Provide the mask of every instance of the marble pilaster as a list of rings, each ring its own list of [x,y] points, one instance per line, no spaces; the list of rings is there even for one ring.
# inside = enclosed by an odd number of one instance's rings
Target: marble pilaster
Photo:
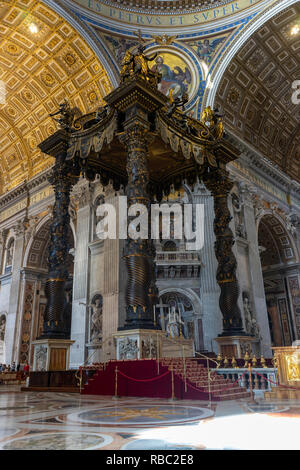
[[[75,341],[70,350],[70,367],[75,368],[83,364],[86,358],[85,346],[88,338],[88,309],[86,306],[89,302],[89,271],[90,265],[89,242],[91,241],[92,223],[91,195],[88,182],[84,181],[79,183],[74,190],[74,198],[78,205],[76,224],[76,245],[74,261],[73,290],[72,310],[71,339]]]
[[[248,257],[250,278],[254,310],[256,315],[257,322],[260,328],[261,340],[261,353],[266,357],[272,357],[271,346],[271,340],[269,328],[266,302],[263,277],[261,263],[258,246],[257,229],[253,204],[253,200],[249,191],[249,187],[245,189],[244,200],[245,201],[244,212],[245,227],[247,234],[247,238],[249,243],[248,248]]]
[[[209,192],[205,189],[204,185],[200,185],[199,189],[193,193],[193,204],[204,204],[204,246],[201,252],[201,257],[203,264],[201,271],[200,283],[203,312],[202,323],[203,321],[203,332],[204,350],[213,351],[217,352],[217,345],[212,341],[222,330],[222,317],[219,305],[219,299],[220,289],[216,280],[217,262],[214,250],[215,235],[213,230],[214,214],[214,202],[212,197]]]
[[[21,289],[21,274],[20,274],[23,263],[25,241],[24,236],[24,227],[22,222],[19,222],[15,228],[15,234],[14,253],[10,288],[8,312],[6,324],[5,342],[6,346],[6,363],[9,364],[14,361],[18,361],[17,353],[18,335],[18,330],[20,326],[22,311],[20,299]]]
[[[122,252],[121,251],[121,241],[118,239],[108,239],[104,240],[103,267],[105,275],[103,277],[103,340],[103,356],[104,360],[114,359],[116,352],[112,335],[117,331],[120,324],[119,321],[119,315],[120,277],[120,268]],[[106,193],[105,202],[115,206],[118,221],[119,200],[114,191],[111,190]],[[118,232],[118,223],[117,225],[117,234]]]

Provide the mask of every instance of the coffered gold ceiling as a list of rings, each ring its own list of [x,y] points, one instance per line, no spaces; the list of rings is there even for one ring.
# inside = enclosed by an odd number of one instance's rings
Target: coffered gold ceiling
[[[219,86],[215,104],[223,109],[226,126],[276,164],[294,179],[300,181],[300,105],[292,104],[292,82],[300,79],[300,35],[291,35],[291,28],[300,21],[300,2],[285,10],[264,24],[247,42],[236,55],[228,67]]]
[[[258,237],[258,243],[260,247],[264,247],[261,253],[261,260],[263,268],[269,267],[285,263],[295,263],[296,261],[294,250],[292,246],[290,238],[286,230],[276,217],[269,215],[265,215],[261,220],[259,224]]]
[[[36,145],[55,131],[55,125],[49,114],[57,109],[59,104],[66,98],[85,113],[92,111],[98,106],[103,104],[103,97],[112,90],[107,74],[91,49],[74,28],[40,1],[26,0],[0,2],[0,79],[6,86],[6,102],[0,105],[0,193],[5,192],[54,164],[52,158],[42,155]],[[32,22],[38,27],[38,34],[31,33],[29,27]]]
[[[157,0],[107,0],[107,3],[113,6],[120,6],[145,10],[167,11],[171,11],[194,10],[203,7],[223,6],[226,2],[218,0]]]

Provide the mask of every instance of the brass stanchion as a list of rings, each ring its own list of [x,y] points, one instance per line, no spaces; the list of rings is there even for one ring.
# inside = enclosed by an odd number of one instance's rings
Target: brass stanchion
[[[259,390],[259,380],[256,370],[255,372],[254,386],[254,390]]]
[[[82,385],[82,368],[80,365],[79,371],[78,371],[76,372],[75,377],[78,380],[79,384],[80,393],[81,395]],[[79,376],[78,377],[78,372],[79,372]]]
[[[173,364],[171,364],[171,396],[170,401],[175,401],[176,399],[174,389],[174,377]]]
[[[116,399],[121,398],[118,395],[118,368],[116,365],[115,372],[115,394],[113,398],[112,396],[112,399]]]
[[[209,406],[211,409],[211,378],[209,365],[209,361],[207,361],[208,375],[208,380],[209,396]]]
[[[275,378],[277,386],[279,385],[279,381],[278,366],[278,362],[277,357],[275,354],[272,360],[273,366],[274,366]],[[264,367],[263,365],[262,367]]]
[[[216,369],[218,369],[219,368],[221,363],[220,356],[218,356],[219,358],[219,362],[215,361],[214,359],[210,358],[207,356],[197,352],[195,353],[206,359],[208,375],[208,380],[209,398],[209,405],[211,409],[211,402],[212,404],[211,397],[212,396],[211,389],[211,381],[213,380],[211,377],[211,373],[209,365],[209,361],[210,361],[214,362],[217,366]],[[225,355],[224,364],[224,368],[228,364],[228,360],[226,356]]]
[[[184,349],[184,345],[182,345],[182,354],[183,358],[184,374],[185,388],[185,392],[187,392],[187,385],[186,368],[186,363]]]
[[[157,332],[157,375],[159,375],[160,371],[159,358],[160,360],[159,353],[159,336]]]
[[[250,394],[250,398],[249,403],[251,403],[255,404],[256,402],[254,398],[254,395],[252,381],[252,373],[251,366],[250,362],[248,366],[249,380]]]
[[[209,359],[207,356],[207,363],[208,377],[208,381],[209,397],[209,406],[211,409],[211,373],[209,363]]]

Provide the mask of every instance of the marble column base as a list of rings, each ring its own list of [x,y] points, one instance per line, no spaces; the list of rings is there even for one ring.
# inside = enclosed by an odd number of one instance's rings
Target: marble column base
[[[118,332],[113,335],[116,341],[116,354],[117,360],[144,359],[159,359],[165,357],[194,357],[194,345],[192,339],[185,339],[181,337],[176,339],[168,338],[165,336],[166,332],[159,330],[137,329],[135,330],[126,330]]]
[[[161,348],[161,338],[163,334],[161,330],[135,329],[116,332],[113,336],[116,342],[116,354],[117,360],[144,359],[155,359],[160,356]]]
[[[73,340],[51,339],[41,339],[33,342],[34,352],[33,371],[61,371],[69,369],[70,353],[70,347],[74,342]]]
[[[221,336],[214,339],[218,343],[219,352],[223,357],[226,356],[228,357],[243,358],[247,350],[251,354],[256,352],[253,349],[253,343],[257,342],[257,338],[250,336],[242,335],[244,336]]]

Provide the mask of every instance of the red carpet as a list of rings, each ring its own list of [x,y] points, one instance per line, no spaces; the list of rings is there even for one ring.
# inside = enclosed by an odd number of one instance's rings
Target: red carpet
[[[165,398],[172,398],[172,376],[170,371],[171,365],[174,370],[174,394],[177,399],[186,399],[209,400],[209,391],[207,373],[207,369],[196,361],[187,358],[186,363],[187,389],[185,392],[185,384],[184,380],[183,363],[182,359],[165,359],[160,363],[158,375],[157,360],[151,360],[111,361],[106,364],[105,370],[99,369],[83,388],[82,394],[99,395],[115,395],[115,371],[118,367],[117,396]],[[243,398],[249,395],[244,388],[240,387],[238,383],[234,385],[222,376],[212,372],[211,391],[211,399],[214,401],[237,398]]]

